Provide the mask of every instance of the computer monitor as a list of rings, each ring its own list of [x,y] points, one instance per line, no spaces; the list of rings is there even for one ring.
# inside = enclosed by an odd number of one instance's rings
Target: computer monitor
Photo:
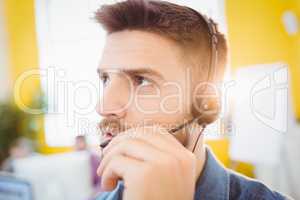
[[[91,174],[90,158],[88,152],[73,152],[75,153],[60,154],[45,156],[38,155],[27,158],[16,160],[14,163],[15,175],[28,181],[32,185],[33,193],[34,200],[83,200],[88,199],[93,193]]]
[[[33,197],[32,188],[30,184],[28,182],[21,179],[16,178],[12,176],[4,174],[0,174],[0,200],[33,200]]]

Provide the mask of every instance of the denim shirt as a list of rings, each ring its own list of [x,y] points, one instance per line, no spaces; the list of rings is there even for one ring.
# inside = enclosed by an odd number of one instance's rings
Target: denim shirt
[[[210,150],[206,148],[207,155],[205,164],[202,172],[197,182],[195,191],[194,200],[260,200],[275,200],[292,199],[284,196],[276,192],[271,190],[261,183],[252,179],[250,179],[231,171],[224,168],[216,159]],[[120,181],[117,186],[116,189],[111,192],[106,192],[101,194],[96,200],[122,200],[122,195],[124,188],[123,182]]]

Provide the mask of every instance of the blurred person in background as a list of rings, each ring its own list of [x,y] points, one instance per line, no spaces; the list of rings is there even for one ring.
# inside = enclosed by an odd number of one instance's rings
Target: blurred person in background
[[[94,189],[94,193],[95,195],[101,192],[100,183],[101,183],[101,179],[97,174],[97,169],[100,163],[100,157],[94,152],[90,149],[88,144],[84,135],[77,135],[75,139],[74,150],[80,152],[85,151],[89,154],[90,160],[91,172],[92,184]]]
[[[33,143],[29,139],[21,137],[21,138],[16,139],[10,146],[9,151],[9,157],[4,161],[2,167],[0,168],[4,171],[9,172],[14,172],[14,169],[13,164],[14,160],[24,158],[31,156],[35,154],[34,151]]]
[[[74,149],[76,151],[83,151],[88,150],[88,146],[85,136],[81,135],[77,136],[76,136],[75,140]]]

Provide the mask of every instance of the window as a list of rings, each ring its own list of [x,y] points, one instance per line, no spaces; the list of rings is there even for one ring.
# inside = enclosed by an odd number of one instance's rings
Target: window
[[[98,88],[96,69],[104,42],[105,32],[91,18],[95,10],[100,7],[102,3],[113,3],[113,0],[107,0],[103,1],[97,0],[36,0],[36,20],[40,60],[40,68],[44,71],[44,75],[41,77],[43,90],[44,90],[48,100],[48,112],[45,117],[45,127],[46,141],[49,146],[68,146],[73,144],[74,137],[79,134],[86,134],[91,142],[97,142],[95,131],[95,123],[101,119],[95,112],[96,101],[100,98],[96,97]],[[224,16],[222,0],[209,0],[205,1],[185,0],[173,0],[172,2],[187,5],[204,12],[212,16],[219,21],[222,29],[225,30]]]

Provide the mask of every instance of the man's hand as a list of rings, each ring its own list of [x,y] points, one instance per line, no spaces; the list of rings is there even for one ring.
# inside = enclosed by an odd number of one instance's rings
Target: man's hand
[[[110,191],[116,187],[118,180],[123,179],[125,188],[123,198],[126,200],[193,200],[196,178],[196,158],[194,154],[186,149],[183,145],[176,140],[176,138],[158,126],[146,127],[142,127],[127,131],[115,137],[107,147],[103,150],[103,159],[98,170],[98,174],[102,177],[102,189]]]

